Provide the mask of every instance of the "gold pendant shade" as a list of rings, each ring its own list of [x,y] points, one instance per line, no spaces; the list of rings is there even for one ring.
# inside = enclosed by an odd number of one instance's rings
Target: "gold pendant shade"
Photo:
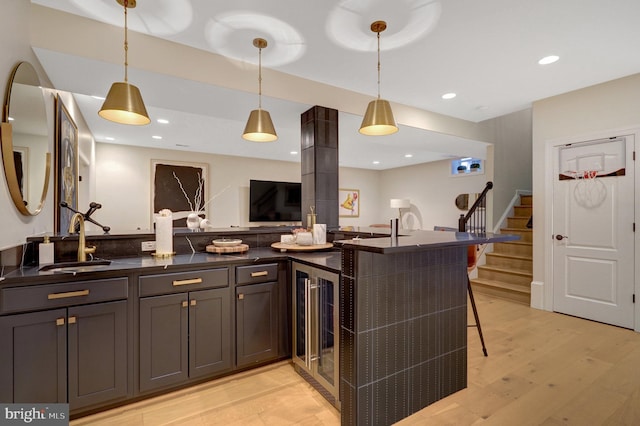
[[[386,22],[382,21],[376,21],[371,24],[371,31],[377,33],[377,44],[378,62],[377,66],[378,76],[377,87],[378,85],[378,97],[369,103],[359,131],[362,134],[376,136],[393,134],[397,132],[398,128],[396,124],[390,104],[387,100],[381,99],[380,94],[380,33],[386,29]]]
[[[252,110],[242,135],[243,139],[254,142],[271,142],[277,140],[278,137],[276,133],[275,128],[271,119],[270,114],[267,110],[263,110],[261,106],[262,84],[261,59],[262,49],[267,47],[267,41],[261,38],[257,38],[253,40],[253,46],[259,49],[259,73],[258,77],[259,89],[259,104],[258,109]]]
[[[120,123],[134,125],[145,125],[150,123],[150,119],[147,112],[141,95],[139,89],[135,86],[126,82],[115,82],[112,85],[99,113],[100,116],[108,120]]]
[[[260,108],[251,111],[250,115],[243,133],[242,138],[255,142],[271,142],[277,140],[277,135],[269,112]]]
[[[125,69],[124,82],[117,82],[113,83],[103,104],[98,114],[103,118],[117,123],[133,125],[145,125],[150,123],[150,119],[147,112],[139,89],[134,85],[128,83],[128,38],[127,15],[127,8],[132,8],[136,7],[136,0],[115,0],[124,7],[124,46],[125,58],[124,65]]]
[[[390,104],[387,100],[381,99],[376,99],[369,103],[360,128],[359,131],[361,134],[374,136],[381,135],[387,135],[392,134],[398,131]]]

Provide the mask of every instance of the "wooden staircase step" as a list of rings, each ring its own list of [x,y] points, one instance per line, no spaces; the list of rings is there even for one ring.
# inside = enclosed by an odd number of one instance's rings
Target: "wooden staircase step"
[[[532,272],[526,270],[516,269],[511,269],[484,265],[480,265],[478,268],[478,278],[525,286],[529,288],[533,277]]]
[[[525,195],[526,194],[521,194],[520,197],[520,205],[523,206],[532,206],[533,202],[533,196],[529,194]]]
[[[525,256],[532,256],[533,247],[531,242],[511,241],[508,242],[494,243],[493,249],[493,253],[499,253],[516,255]]]
[[[520,303],[529,306],[530,304],[530,287],[515,285],[509,283],[497,282],[479,278],[475,279],[470,279],[472,287],[474,293],[480,293]]]
[[[514,216],[521,217],[530,217],[532,214],[532,206],[514,206]]]
[[[527,242],[532,242],[532,229],[528,228],[521,229],[517,228],[501,228],[500,233],[503,234],[508,234],[520,236],[520,240],[518,241]]]
[[[526,227],[532,215],[533,201],[532,195],[524,195],[520,194],[520,205],[514,207],[514,216],[508,217],[506,227],[500,230],[500,234],[508,234],[520,236],[519,240],[493,244],[493,251],[485,254],[486,264],[477,266],[478,277],[470,280],[473,291],[494,297],[512,301],[529,306],[531,297],[531,282],[533,278],[533,256],[532,229]]]
[[[529,217],[524,216],[520,216],[518,217],[508,217],[507,220],[507,227],[509,228],[528,229],[527,226],[526,226],[529,220]]]
[[[486,253],[486,265],[495,267],[512,268],[522,270],[533,271],[533,260],[531,256],[519,255],[492,252],[490,253]]]

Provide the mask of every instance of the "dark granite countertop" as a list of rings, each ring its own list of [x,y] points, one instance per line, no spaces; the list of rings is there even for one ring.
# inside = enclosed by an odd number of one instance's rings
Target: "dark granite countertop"
[[[290,259],[315,266],[332,272],[341,273],[341,252],[338,250],[330,250],[332,251],[314,252],[288,252],[287,255]]]
[[[65,271],[54,270],[40,271],[38,266],[32,266],[15,269],[0,276],[0,287],[14,285],[26,285],[50,282],[61,282],[72,279],[79,279],[86,275],[91,277],[138,271],[144,271],[144,273],[176,270],[180,270],[186,267],[200,266],[209,268],[221,264],[228,265],[262,261],[296,259],[322,268],[340,272],[340,251],[336,250],[324,252],[304,253],[284,253],[268,248],[253,248],[244,253],[232,254],[219,254],[198,252],[191,254],[181,254],[166,258],[157,258],[150,255],[137,257],[112,259],[110,265],[100,265],[87,268],[80,267],[74,268],[69,268]]]
[[[501,234],[475,234],[462,232],[420,231],[405,231],[397,237],[357,238],[334,241],[335,246],[384,254],[415,251],[444,247],[476,245],[499,242],[518,240],[520,237],[515,235]]]

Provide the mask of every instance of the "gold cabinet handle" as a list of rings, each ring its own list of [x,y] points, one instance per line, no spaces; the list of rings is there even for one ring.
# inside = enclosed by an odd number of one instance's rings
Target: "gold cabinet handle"
[[[190,301],[190,305],[192,306],[196,306],[197,302],[194,298],[193,300]]]
[[[178,280],[174,280],[172,284],[174,285],[172,286],[180,286],[185,285],[198,284],[203,282],[202,278],[193,278],[195,279]]]
[[[188,307],[188,302],[186,301],[182,301],[182,304],[181,305],[183,308]]]
[[[242,293],[238,294],[238,298],[239,300],[243,300],[244,299],[244,295],[245,294]]]
[[[53,300],[67,298],[77,297],[84,296],[88,296],[89,294],[89,290],[87,289],[85,290],[73,291],[69,292],[57,293],[52,293],[47,296],[48,300]]]
[[[61,326],[65,324],[65,319],[63,318],[60,318],[56,319],[56,324],[57,326]]]
[[[73,316],[68,318],[68,324],[75,324],[77,319],[75,316]]]
[[[266,276],[268,275],[268,271],[261,271],[257,272],[253,272],[251,273],[251,277],[259,277]]]

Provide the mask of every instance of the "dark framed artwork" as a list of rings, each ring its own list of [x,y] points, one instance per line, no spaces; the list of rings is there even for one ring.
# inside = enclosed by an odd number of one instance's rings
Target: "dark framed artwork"
[[[55,100],[55,154],[54,177],[55,183],[54,200],[55,204],[54,213],[55,230],[59,233],[67,233],[73,212],[65,207],[61,207],[62,201],[77,211],[78,207],[78,129],[58,94]]]
[[[151,196],[151,204],[153,208],[151,224],[153,230],[154,216],[158,214],[160,210],[167,209],[172,211],[174,227],[185,228],[187,215],[195,211],[202,220],[206,218],[207,191],[208,165],[203,163],[192,163],[163,160],[151,160],[152,181]]]

